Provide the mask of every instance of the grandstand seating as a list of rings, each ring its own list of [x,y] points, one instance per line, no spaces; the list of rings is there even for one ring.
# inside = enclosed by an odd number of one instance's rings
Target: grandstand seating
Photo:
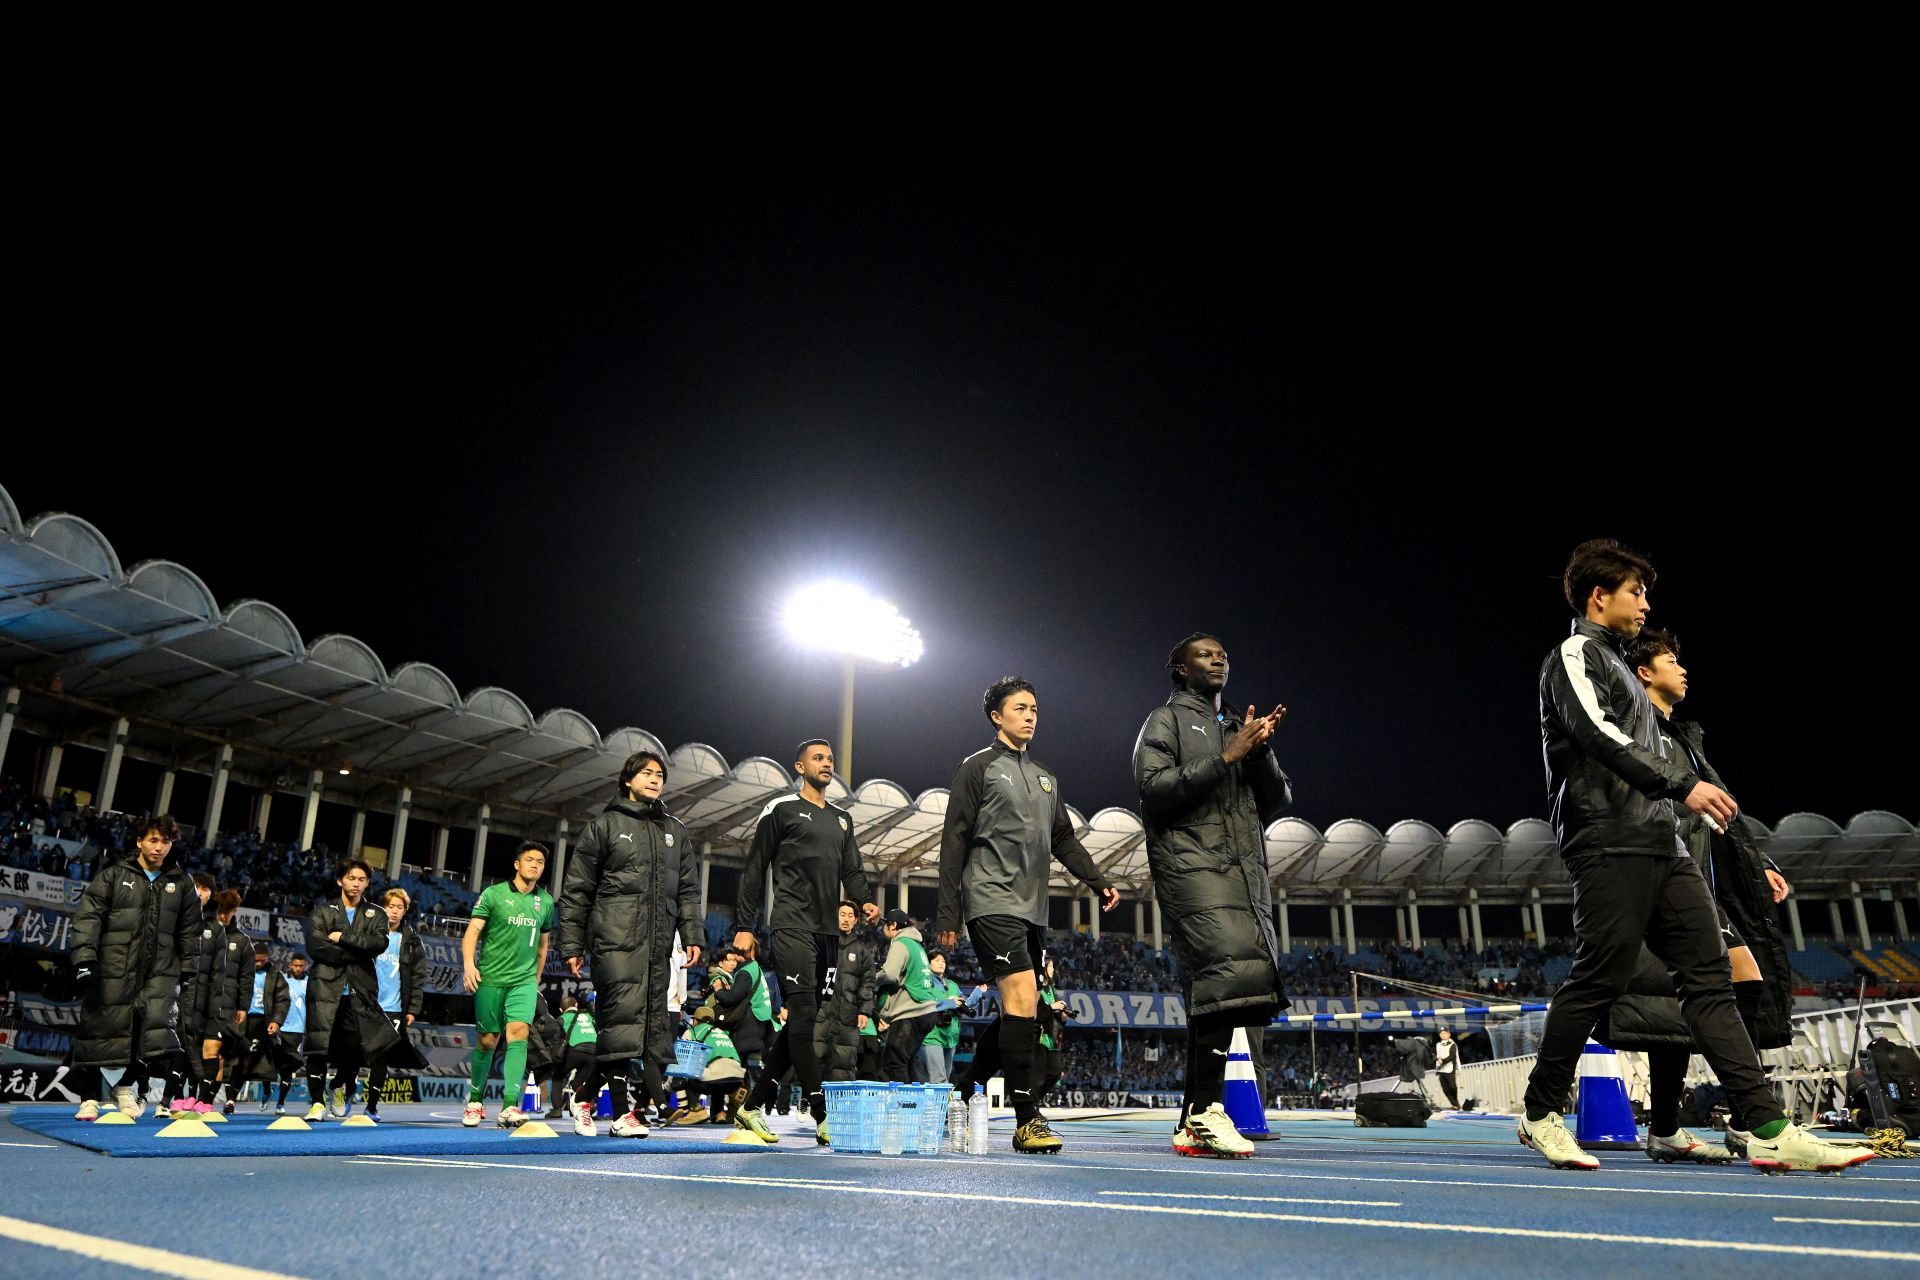
[[[1813,983],[1846,982],[1854,977],[1854,964],[1844,958],[1831,946],[1809,940],[1809,946],[1803,951],[1788,950],[1788,957],[1791,968],[1802,977]]]

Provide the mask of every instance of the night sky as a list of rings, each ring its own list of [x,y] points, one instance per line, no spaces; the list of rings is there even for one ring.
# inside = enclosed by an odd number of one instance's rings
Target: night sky
[[[1574,92],[1462,105],[1377,83],[1332,94],[1205,80],[970,82],[900,65],[878,78],[586,87],[547,101],[198,89],[99,107],[88,145],[27,144],[33,263],[15,293],[33,333],[15,346],[23,400],[43,407],[9,429],[0,478],[26,514],[67,509],[98,524],[128,562],[167,556],[200,573],[222,602],[257,596],[283,606],[306,636],[350,632],[389,663],[432,661],[464,689],[497,683],[546,708],[784,761],[799,738],[835,731],[837,668],[789,647],[774,622],[785,589],[818,575],[854,578],[894,600],[927,637],[921,665],[860,680],[853,773],[933,788],[990,735],[978,695],[1003,673],[1033,679],[1043,707],[1036,749],[1082,812],[1134,802],[1128,758],[1140,720],[1166,695],[1165,651],[1191,629],[1222,636],[1235,663],[1230,697],[1290,708],[1278,746],[1308,820],[1511,820],[1545,813],[1534,676],[1568,625],[1557,577],[1575,541],[1611,534],[1655,558],[1654,623],[1678,628],[1712,758],[1756,817],[1891,807],[1913,818],[1911,642],[1896,629],[1912,554],[1912,473],[1889,446],[1910,431],[1912,253],[1900,112],[1865,85],[1818,97],[1635,90],[1631,106]]]

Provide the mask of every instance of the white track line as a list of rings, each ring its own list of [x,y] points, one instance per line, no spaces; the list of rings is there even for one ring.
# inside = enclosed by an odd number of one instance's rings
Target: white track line
[[[1403,1202],[1393,1201],[1318,1199],[1220,1194],[1143,1191],[1103,1190],[1096,1193],[1103,1196],[1160,1199],[1272,1203],[1338,1205],[1372,1207],[1403,1207]]]
[[[1181,1206],[1151,1205],[857,1185],[807,1185],[739,1175],[708,1175],[701,1182],[900,1198],[935,1199],[950,1203],[961,1202],[1264,1221],[1425,1232],[1555,1240],[1812,1257],[1826,1257],[1920,1263],[1920,1253],[1731,1240],[1702,1240],[1670,1237],[1552,1230],[1462,1223],[1423,1222]],[[684,1175],[674,1173],[585,1169],[574,1166],[541,1166],[516,1162],[444,1160],[436,1157],[392,1158],[391,1162],[415,1166],[553,1173],[683,1182]]]
[[[10,1238],[27,1244],[72,1253],[128,1267],[189,1280],[296,1280],[285,1273],[267,1271],[76,1232],[0,1215],[0,1237]]]
[[[1899,1207],[1920,1206],[1920,1200],[1872,1196],[1841,1196],[1783,1190],[1775,1192],[1743,1192],[1677,1188],[1621,1187],[1587,1184],[1576,1180],[1585,1175],[1567,1172],[1561,1181],[1546,1183],[1525,1183],[1463,1179],[1379,1177],[1325,1173],[1290,1173],[1219,1167],[1096,1164],[1061,1160],[1054,1157],[1027,1156],[1003,1158],[966,1157],[967,1166],[990,1164],[1033,1169],[1077,1169],[1120,1174],[1140,1173],[1202,1177],[1226,1177],[1366,1183],[1385,1183],[1392,1186],[1423,1185],[1462,1188],[1482,1187],[1596,1194],[1675,1196],[1774,1200],[1800,1202],[1856,1203]],[[900,1158],[853,1153],[834,1153],[831,1159],[886,1160],[897,1163]],[[800,1157],[810,1153],[793,1152],[784,1154]]]
[[[1920,1228],[1920,1222],[1885,1220],[1863,1220],[1839,1218],[1775,1216],[1772,1221],[1783,1223],[1817,1224],[1867,1227]]]
[[[9,1142],[0,1142],[0,1147],[31,1149],[57,1149],[56,1144],[36,1144]]]

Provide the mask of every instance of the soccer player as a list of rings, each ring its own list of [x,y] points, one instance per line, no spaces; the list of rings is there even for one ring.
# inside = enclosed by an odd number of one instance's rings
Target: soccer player
[[[363,859],[347,858],[335,867],[340,896],[317,906],[307,919],[308,947],[316,964],[311,975],[304,1046],[312,1104],[305,1118],[312,1123],[328,1118],[327,1080],[330,1066],[337,1082],[331,1095],[331,1115],[342,1119],[347,1112],[346,1086],[355,1078],[366,1057],[385,1051],[393,1043],[394,1030],[378,1009],[375,958],[385,951],[389,926],[386,912],[363,899],[373,872]]]
[[[1761,1170],[1838,1170],[1872,1157],[1869,1151],[1850,1152],[1815,1138],[1788,1120],[1774,1097],[1737,1011],[1727,954],[1710,890],[1680,837],[1679,811],[1702,816],[1724,831],[1739,814],[1734,798],[1670,751],[1643,687],[1623,660],[1626,647],[1644,630],[1655,573],[1650,562],[1609,539],[1594,539],[1574,549],[1563,576],[1564,597],[1575,614],[1570,637],[1547,654],[1538,676],[1539,709],[1551,813],[1574,892],[1575,959],[1571,971],[1554,996],[1525,1096],[1518,1138],[1560,1168],[1595,1169],[1599,1161],[1579,1148],[1559,1117],[1584,1047],[1600,1015],[1626,991],[1644,944],[1671,972],[1692,1038],[1752,1130],[1748,1160]]]
[[[556,913],[554,898],[538,885],[547,863],[547,849],[537,841],[525,840],[516,851],[511,879],[489,885],[476,902],[462,941],[465,989],[474,994],[478,1042],[471,1056],[469,1097],[462,1115],[463,1127],[476,1127],[485,1121],[484,1090],[496,1045],[505,1034],[503,1106],[498,1119],[500,1128],[515,1128],[529,1119],[516,1103],[527,1078],[527,1044]]]
[[[377,1120],[381,1092],[393,1068],[418,1062],[407,1030],[423,1007],[427,975],[425,948],[416,931],[404,922],[412,901],[406,890],[393,886],[382,895],[381,904],[388,917],[389,929],[386,948],[374,962],[379,985],[377,1001],[381,1011],[393,1026],[397,1038],[391,1048],[374,1058],[369,1070],[364,1115]]]
[[[594,1136],[593,1102],[602,1073],[610,1076],[619,1116],[611,1127],[613,1137],[646,1137],[650,1131],[642,1115],[647,1105],[665,1100],[664,1068],[674,1060],[673,1034],[668,1022],[668,990],[675,939],[685,944],[689,966],[701,959],[698,862],[685,825],[669,814],[660,800],[667,774],[661,756],[644,750],[626,758],[618,776],[620,792],[590,823],[570,861],[559,907],[561,952],[573,977],[582,977],[585,956],[591,948],[598,1028],[596,1075],[575,1094],[575,1134]],[[633,1095],[624,1112],[618,1104],[625,1094]]]
[[[309,961],[305,955],[295,954],[288,959],[285,977],[286,1006],[277,1023],[269,1021],[268,1036],[273,1041],[277,1082],[275,1115],[283,1115],[291,1081],[297,1075],[304,1060]]]
[[[266,1111],[273,1105],[268,1086],[275,1073],[273,1067],[278,1057],[271,1027],[276,1029],[286,1016],[288,998],[285,977],[271,966],[269,946],[264,942],[255,942],[252,947],[252,963],[239,1005],[244,1045],[238,1070],[229,1074],[240,1086],[263,1070],[260,1111]]]
[[[749,952],[770,866],[774,877],[774,900],[768,923],[769,957],[779,980],[787,1016],[765,1058],[764,1071],[735,1117],[735,1124],[770,1142],[778,1140],[764,1120],[763,1108],[774,1099],[783,1076],[791,1069],[814,1120],[817,1143],[828,1145],[825,1103],[814,1035],[820,1001],[831,996],[839,949],[838,908],[843,884],[848,895],[861,902],[869,924],[879,918],[879,907],[868,899],[868,885],[848,813],[825,799],[835,769],[832,747],[825,739],[808,739],[797,748],[795,762],[799,789],[769,803],[760,815],[741,879],[734,920],[734,947]]]
[[[71,961],[83,1012],[70,1049],[75,1067],[98,1067],[122,1114],[136,1119],[145,1111],[140,1095],[149,1076],[169,1067],[183,1052],[175,1021],[176,1008],[194,999],[181,985],[193,972],[203,925],[192,879],[176,865],[166,865],[179,827],[171,816],[161,815],[133,823],[133,854],[107,862],[85,887],[73,918]],[[90,1098],[79,1108],[77,1119],[97,1119],[99,1104]]]
[[[234,890],[217,891],[212,875],[197,871],[193,877],[204,918],[193,981],[189,986],[195,998],[181,1006],[182,1039],[189,1051],[184,1076],[192,1088],[169,1086],[168,1093],[176,1095],[169,1106],[176,1119],[213,1111],[211,1102],[220,1077],[223,1031],[233,1023],[233,987],[228,978],[228,947],[238,945],[228,928],[241,896]]]
[[[1189,1018],[1185,1096],[1172,1141],[1174,1153],[1187,1157],[1248,1158],[1255,1148],[1237,1131],[1221,1104],[1233,1031],[1239,1027],[1264,1028],[1288,1002],[1281,990],[1282,963],[1273,918],[1272,889],[1264,841],[1265,826],[1292,804],[1291,785],[1269,742],[1286,714],[1281,705],[1262,717],[1252,705],[1243,717],[1223,702],[1230,664],[1219,638],[1196,632],[1173,646],[1166,663],[1175,691],[1147,717],[1135,745],[1133,765],[1142,808],[1150,869],[1180,973]]]
[[[1062,1145],[1038,1110],[1037,967],[1043,952],[1051,860],[1057,859],[1081,882],[1100,893],[1105,911],[1118,906],[1119,895],[1075,836],[1055,773],[1033,758],[1028,749],[1037,728],[1037,695],[1031,682],[1009,675],[986,689],[982,708],[996,732],[993,744],[963,761],[951,786],[942,840],[936,932],[938,946],[951,950],[963,919],[983,972],[997,985],[1002,1006],[997,1042],[1017,1125],[1012,1146],[1017,1153],[1057,1153]]]

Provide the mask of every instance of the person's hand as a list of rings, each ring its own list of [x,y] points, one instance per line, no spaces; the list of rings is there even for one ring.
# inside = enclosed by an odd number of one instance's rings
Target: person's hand
[[[1772,893],[1773,900],[1776,904],[1786,899],[1791,892],[1789,884],[1780,873],[1770,868],[1765,868],[1765,874]]]
[[[463,979],[465,990],[470,993],[476,992],[480,982],[480,974],[476,967],[470,963],[464,965],[464,975]]]
[[[777,1016],[779,1022],[783,1024],[787,1022],[788,1018],[788,1009],[784,1007],[779,1012]]]
[[[234,1014],[234,1021],[236,1028],[244,1029],[246,1014],[244,1010],[238,1011]]]
[[[1117,887],[1110,886],[1101,892],[1102,911],[1112,911],[1120,905],[1121,895]]]
[[[570,975],[577,978],[581,975],[583,966],[582,957],[578,956],[567,957],[565,963]]]
[[[690,967],[699,963],[702,953],[702,948],[697,945],[686,948],[686,965]]]
[[[330,942],[339,943],[342,937],[341,931],[335,931],[329,932],[326,936]]]
[[[936,940],[937,945],[944,949],[953,949],[957,944],[957,931],[949,930],[937,935]]]
[[[409,1013],[405,1015],[406,1025],[410,1026],[414,1024],[415,1019],[415,1015]]]
[[[1721,788],[1703,780],[1696,783],[1685,799],[1685,806],[1691,813],[1709,817],[1723,833],[1738,814],[1738,807],[1732,796]]]
[[[276,1037],[280,1029],[280,1024],[276,1022],[270,1022],[267,1026],[267,1035]]]
[[[868,1025],[870,1020],[866,1014],[860,1014],[857,1019],[857,1025],[858,1029],[864,1031]]]
[[[878,923],[882,914],[879,906],[872,902],[867,902],[862,909],[866,923],[870,925]]]
[[[877,1028],[881,1033],[885,1033],[889,1026],[889,1022],[882,1020],[877,1023]]]
[[[737,950],[751,954],[754,943],[754,937],[750,930],[738,930],[735,935],[731,945]]]
[[[1277,706],[1273,712],[1264,717],[1259,715],[1255,706],[1249,705],[1241,726],[1223,749],[1222,758],[1226,763],[1234,763],[1245,758],[1269,740],[1286,713],[1284,706]]]

